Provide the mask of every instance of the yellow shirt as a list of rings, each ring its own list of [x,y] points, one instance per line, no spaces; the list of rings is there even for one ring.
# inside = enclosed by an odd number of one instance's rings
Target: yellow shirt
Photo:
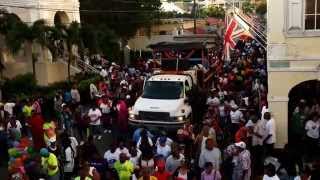
[[[23,108],[23,110],[22,110],[25,117],[31,117],[32,113],[32,106],[25,105]]]
[[[47,170],[48,171],[48,175],[50,176],[54,176],[59,170],[57,157],[52,153],[51,154],[50,152],[49,157],[45,158],[47,157],[42,157],[42,163],[41,163],[43,168]],[[49,166],[51,167],[55,167],[52,169],[50,169]]]

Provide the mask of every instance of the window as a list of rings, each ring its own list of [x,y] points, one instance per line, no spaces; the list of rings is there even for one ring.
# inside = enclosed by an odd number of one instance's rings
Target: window
[[[305,12],[304,16],[305,26],[305,30],[320,30],[320,0],[305,0]]]
[[[191,88],[187,80],[185,82],[185,86],[186,94],[190,94],[189,93],[191,89]]]
[[[183,82],[175,81],[146,81],[144,89],[142,96],[142,98],[153,99],[178,99],[183,98],[184,94],[183,87]]]

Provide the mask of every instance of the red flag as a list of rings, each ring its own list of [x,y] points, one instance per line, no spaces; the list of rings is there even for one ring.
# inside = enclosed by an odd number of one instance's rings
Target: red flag
[[[234,48],[236,44],[233,39],[232,36],[233,36],[233,32],[234,32],[238,25],[237,21],[234,19],[232,19],[227,28],[226,31],[224,39],[224,45],[227,46],[225,45],[229,44],[229,47]]]

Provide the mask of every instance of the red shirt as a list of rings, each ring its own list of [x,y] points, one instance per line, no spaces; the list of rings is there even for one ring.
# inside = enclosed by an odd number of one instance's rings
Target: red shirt
[[[243,141],[247,143],[247,135],[248,131],[246,127],[242,127],[236,132],[235,137],[235,141],[238,142]]]
[[[171,175],[170,174],[169,172],[165,171],[164,172],[160,173],[162,172],[155,172],[154,175],[158,180],[169,180]]]

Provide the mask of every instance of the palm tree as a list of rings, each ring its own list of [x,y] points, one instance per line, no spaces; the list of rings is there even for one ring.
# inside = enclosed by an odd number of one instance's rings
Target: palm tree
[[[38,60],[38,53],[34,52],[34,45],[38,44],[41,46],[41,50],[42,49],[48,44],[46,39],[46,35],[47,27],[46,22],[43,20],[37,20],[29,27],[25,29],[25,37],[24,35],[27,44],[28,44],[31,49],[32,59],[32,70],[34,78],[36,78],[36,73],[35,64]]]
[[[72,62],[74,62],[75,58],[75,56],[73,52],[73,47],[76,46],[80,49],[82,49],[83,45],[81,37],[81,33],[80,24],[77,22],[73,22],[68,26],[70,27],[65,28],[66,34],[64,37],[67,45],[68,55],[68,79],[70,82],[71,78],[71,74],[70,67]]]

